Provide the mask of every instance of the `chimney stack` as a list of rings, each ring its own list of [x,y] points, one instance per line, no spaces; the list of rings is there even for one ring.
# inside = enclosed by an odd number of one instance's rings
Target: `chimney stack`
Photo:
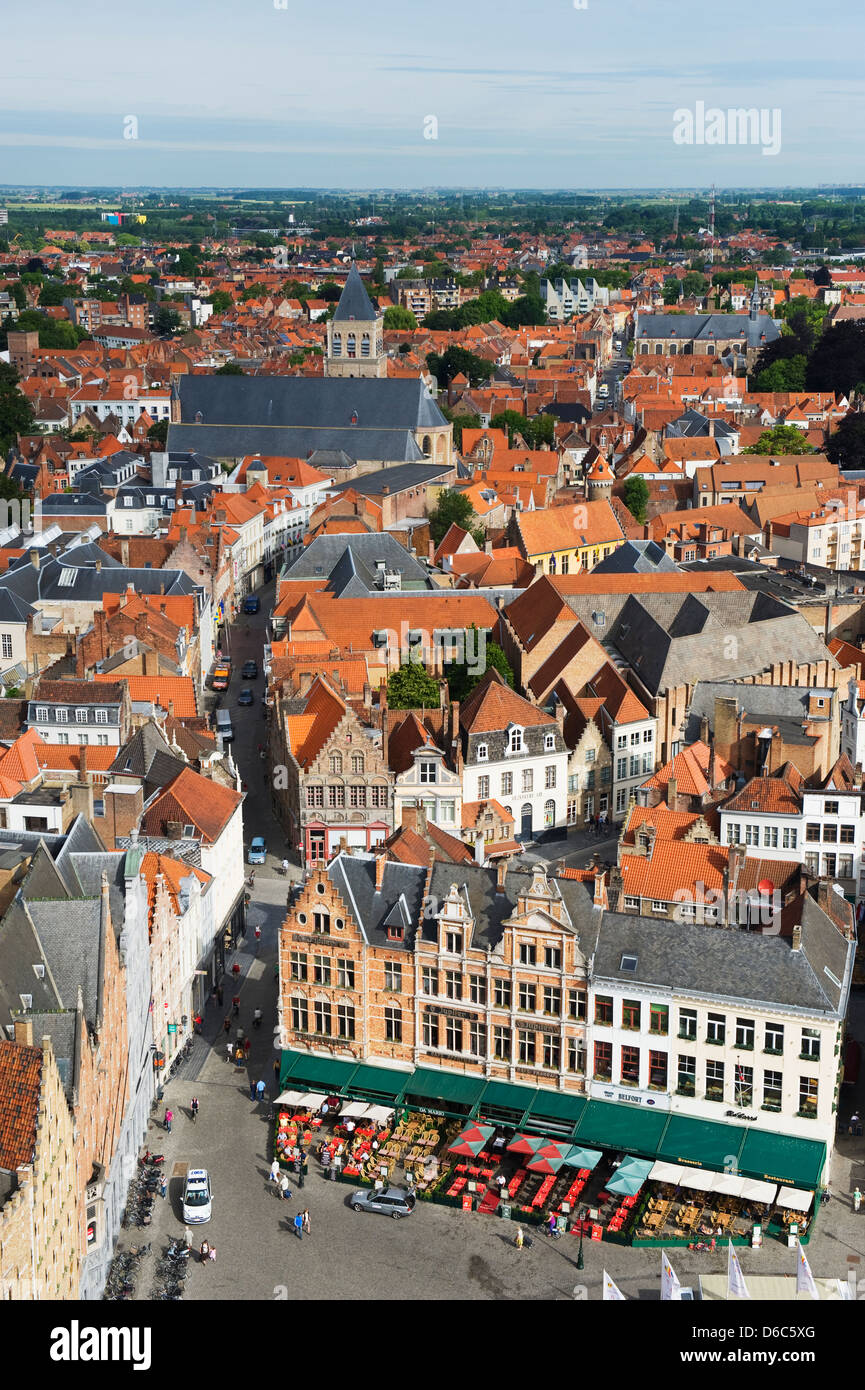
[[[667,791],[667,805],[669,809],[673,811],[677,809],[677,798],[678,794],[677,779],[674,775],[669,777]]]
[[[496,867],[496,890],[497,894],[504,894],[506,890],[505,887],[505,882],[507,870],[507,859],[503,857],[498,860]]]
[[[32,1018],[14,1019],[14,1040],[16,1044],[32,1047],[34,1045],[33,1032],[33,1025]]]
[[[383,852],[376,855],[375,866],[375,891],[377,895],[382,891],[382,887],[385,867],[387,860],[387,854]]]
[[[802,927],[800,923],[793,926],[792,933],[791,949],[796,952],[800,952],[802,945]]]

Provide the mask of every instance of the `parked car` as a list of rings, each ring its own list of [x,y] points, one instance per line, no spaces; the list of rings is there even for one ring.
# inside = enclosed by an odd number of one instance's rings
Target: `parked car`
[[[182,1211],[183,1221],[187,1224],[203,1224],[211,1219],[213,1197],[209,1175],[206,1169],[193,1168],[188,1171],[185,1184],[182,1203]]]
[[[241,670],[241,678],[246,679],[253,679],[258,677],[258,666],[256,660],[250,660],[245,662]]]
[[[609,388],[606,383],[602,383],[598,389],[598,396],[601,398],[606,398],[609,394]]]
[[[254,595],[250,595],[245,599],[244,606],[244,612],[247,614],[254,614],[259,612],[260,608],[260,600],[258,596]]]
[[[241,706],[251,706],[254,702],[254,697],[252,692],[248,687],[240,690],[237,700],[237,704]]]
[[[412,1214],[416,1204],[415,1195],[403,1189],[390,1187],[378,1192],[373,1189],[356,1191],[351,1197],[351,1206],[354,1211],[368,1211],[390,1215],[394,1220]]]
[[[261,836],[257,836],[252,839],[248,854],[248,863],[252,865],[261,864],[265,864],[267,851],[265,839]]]

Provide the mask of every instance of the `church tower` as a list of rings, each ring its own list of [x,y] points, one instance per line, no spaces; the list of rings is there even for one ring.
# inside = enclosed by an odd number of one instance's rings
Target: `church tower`
[[[374,308],[356,266],[353,262],[333,318],[327,324],[327,346],[325,373],[328,377],[341,377],[384,378],[387,373],[387,361],[383,347],[383,315]]]

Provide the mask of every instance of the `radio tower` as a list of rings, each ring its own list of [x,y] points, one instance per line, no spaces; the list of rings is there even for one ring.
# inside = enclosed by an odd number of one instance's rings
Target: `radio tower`
[[[709,242],[708,263],[711,268],[713,266],[714,254],[715,209],[715,186],[713,182],[711,191],[709,219]]]

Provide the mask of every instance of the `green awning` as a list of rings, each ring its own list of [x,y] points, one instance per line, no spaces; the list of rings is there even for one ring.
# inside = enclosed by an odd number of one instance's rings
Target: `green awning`
[[[657,1158],[713,1169],[718,1172],[740,1171],[739,1155],[746,1132],[741,1127],[679,1115],[669,1117],[669,1123],[657,1150]]]
[[[393,1104],[400,1095],[413,1074],[409,1071],[400,1071],[361,1063],[356,1069],[351,1078],[350,1088],[353,1095],[368,1097],[372,1100],[385,1100]]]
[[[609,1149],[622,1149],[654,1156],[669,1116],[668,1112],[645,1109],[621,1103],[589,1100],[575,1131],[578,1143]]]
[[[492,1109],[498,1112],[504,1111],[518,1119],[528,1111],[538,1095],[537,1089],[495,1080],[487,1082],[480,1101],[479,1111],[486,1114]]]
[[[433,1108],[442,1108],[437,1102],[454,1104],[471,1107],[480,1097],[486,1084],[483,1078],[441,1070],[418,1068],[408,1080],[404,1092],[404,1098],[407,1102],[414,1098],[429,1101]]]
[[[584,1112],[587,1104],[586,1097],[538,1090],[533,1101],[527,1121],[530,1125],[541,1126],[546,1122],[559,1131],[566,1130],[569,1134],[576,1127]]]
[[[742,1174],[791,1186],[814,1189],[820,1182],[826,1158],[825,1144],[816,1140],[751,1130],[747,1132],[739,1160],[739,1168]]]
[[[353,1061],[349,1062],[336,1059],[303,1054],[298,1054],[297,1064],[292,1067],[290,1075],[293,1083],[300,1081],[312,1089],[325,1089],[328,1093],[341,1091],[357,1068],[357,1063]]]

